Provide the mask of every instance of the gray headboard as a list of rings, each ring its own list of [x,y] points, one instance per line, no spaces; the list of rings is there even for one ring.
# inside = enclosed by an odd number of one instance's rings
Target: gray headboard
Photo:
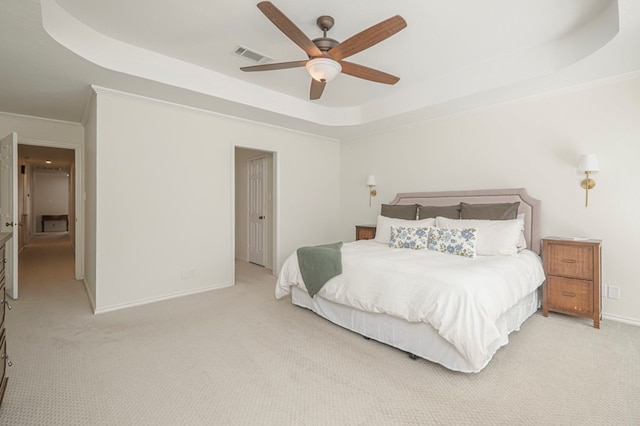
[[[499,189],[456,191],[428,192],[398,193],[395,198],[388,204],[397,205],[418,204],[428,206],[444,206],[457,204],[461,202],[470,203],[507,203],[520,202],[518,213],[525,213],[525,236],[528,248],[539,254],[541,250],[541,201],[530,196],[525,189],[520,188],[514,189]]]

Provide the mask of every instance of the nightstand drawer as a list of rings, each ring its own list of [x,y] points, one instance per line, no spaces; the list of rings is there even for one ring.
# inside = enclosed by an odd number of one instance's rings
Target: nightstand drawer
[[[593,248],[588,246],[579,246],[560,244],[548,244],[548,269],[547,273],[551,275],[588,280],[593,280]]]
[[[593,312],[593,283],[588,281],[550,276],[547,277],[548,295],[548,300],[549,306],[553,308],[564,309],[579,312],[585,314],[589,314]]]
[[[357,225],[356,228],[356,240],[367,240],[374,239],[376,235],[376,225]]]

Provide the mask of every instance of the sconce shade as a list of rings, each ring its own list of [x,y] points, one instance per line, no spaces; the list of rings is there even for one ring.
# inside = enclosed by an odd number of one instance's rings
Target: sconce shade
[[[328,82],[334,79],[342,70],[341,65],[337,62],[328,58],[316,58],[308,61],[305,66],[312,78],[320,82]]]
[[[583,154],[580,158],[578,163],[577,170],[577,174],[585,174],[586,178],[581,182],[580,186],[585,189],[585,207],[588,207],[589,194],[589,190],[594,188],[596,184],[594,180],[589,177],[593,174],[595,174],[599,171],[599,167],[596,155],[594,154]]]
[[[375,186],[376,184],[375,180],[375,176],[373,175],[369,175],[367,179],[366,184],[368,186]]]
[[[599,167],[597,157],[595,154],[583,154],[580,158],[578,163],[577,170],[578,174],[582,174],[588,172],[594,174],[599,171]]]

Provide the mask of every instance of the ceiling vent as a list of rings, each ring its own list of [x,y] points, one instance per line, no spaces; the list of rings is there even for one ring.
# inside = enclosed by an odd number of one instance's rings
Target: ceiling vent
[[[237,46],[234,52],[234,54],[244,58],[252,62],[260,64],[265,64],[273,61],[273,59],[269,57],[247,48],[242,46]]]

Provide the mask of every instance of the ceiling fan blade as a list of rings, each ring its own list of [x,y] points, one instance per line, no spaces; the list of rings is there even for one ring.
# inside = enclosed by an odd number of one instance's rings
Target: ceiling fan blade
[[[390,74],[381,71],[357,64],[345,61],[341,61],[340,63],[342,67],[342,73],[375,82],[393,85],[398,82],[400,78]]]
[[[301,67],[305,66],[308,60],[302,60],[300,61],[296,61],[276,63],[267,64],[251,66],[241,67],[240,69],[245,72],[260,71],[264,71],[285,69],[292,68]]]
[[[396,15],[369,28],[353,36],[334,47],[328,52],[335,60],[339,61],[362,51],[378,43],[395,34],[407,26],[406,22],[401,16]]]
[[[320,99],[326,85],[326,82],[324,82],[318,81],[312,78],[311,81],[310,94],[310,98],[311,100],[315,100]]]
[[[274,5],[268,1],[262,1],[256,5],[270,21],[296,44],[300,47],[311,57],[323,57],[322,53],[314,43],[283,13]]]

